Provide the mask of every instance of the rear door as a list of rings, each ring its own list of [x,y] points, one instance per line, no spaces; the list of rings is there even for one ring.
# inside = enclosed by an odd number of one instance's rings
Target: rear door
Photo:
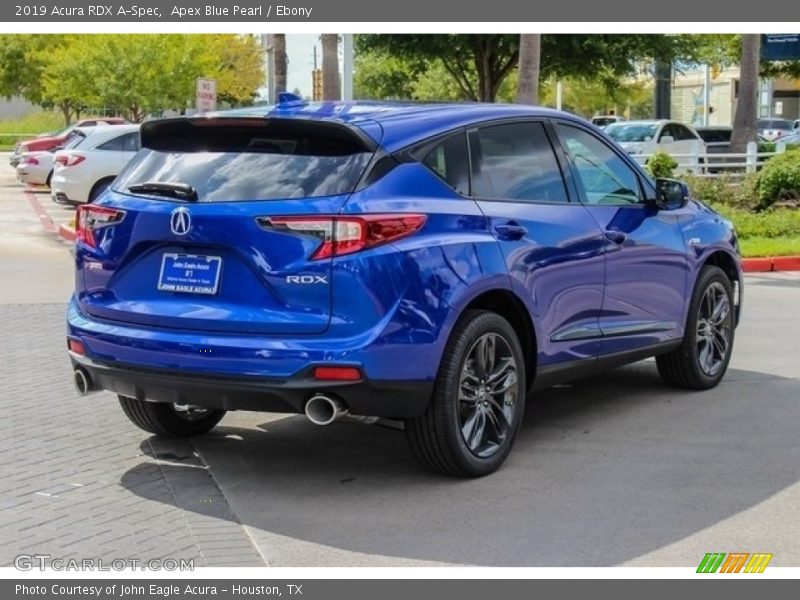
[[[488,126],[469,131],[469,143],[472,166],[472,194],[489,221],[489,226],[499,243],[505,258],[513,289],[523,298],[536,323],[540,366],[585,358],[590,367],[599,350],[598,316],[601,309],[604,274],[604,240],[597,224],[579,202],[571,202],[570,194],[543,122],[523,121]]]
[[[100,229],[91,244],[78,244],[78,257],[84,285],[78,296],[83,309],[92,315],[109,320],[163,328],[224,332],[275,334],[313,334],[325,331],[331,316],[331,258],[327,250],[333,236],[332,216],[339,212],[375,152],[375,143],[342,126],[315,121],[228,118],[166,121],[142,126],[143,149],[113,184],[113,192],[104,196],[100,205],[125,212],[114,227]]]

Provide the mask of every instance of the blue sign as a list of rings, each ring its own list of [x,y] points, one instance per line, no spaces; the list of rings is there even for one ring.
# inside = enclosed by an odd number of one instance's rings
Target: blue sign
[[[761,53],[761,59],[768,61],[781,61],[800,60],[800,34],[762,34]]]

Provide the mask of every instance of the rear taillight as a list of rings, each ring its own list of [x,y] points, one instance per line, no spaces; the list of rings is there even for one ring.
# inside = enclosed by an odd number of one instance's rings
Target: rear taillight
[[[321,243],[311,256],[312,260],[322,259],[349,254],[382,244],[392,242],[412,234],[421,229],[427,219],[424,215],[414,214],[372,214],[359,216],[265,217],[257,219],[260,225],[273,230],[291,232],[316,237]]]
[[[120,223],[124,217],[125,213],[124,211],[106,207],[90,205],[82,205],[77,208],[76,225],[76,241],[81,242],[90,247],[96,247],[96,242],[94,232],[105,227]]]
[[[71,153],[67,153],[65,154],[58,154],[55,158],[55,163],[65,167],[71,167],[79,164],[87,158],[83,155]]]
[[[35,165],[39,165],[39,160],[34,157],[27,157],[25,160],[25,164],[35,166]]]

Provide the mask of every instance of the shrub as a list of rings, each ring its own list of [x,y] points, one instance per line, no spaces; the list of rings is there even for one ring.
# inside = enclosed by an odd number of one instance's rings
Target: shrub
[[[678,163],[668,154],[659,150],[651,156],[646,165],[645,168],[650,175],[655,178],[672,178],[674,169],[678,167]]]
[[[760,200],[756,189],[758,178],[757,174],[753,173],[738,178],[724,175],[719,177],[701,177],[688,174],[681,177],[689,187],[693,197],[708,204],[722,204],[728,206],[746,209],[752,209],[759,205]]]
[[[721,204],[711,204],[715,210],[733,222],[741,239],[760,238],[774,238],[789,237],[800,238],[800,211],[789,208],[773,208],[758,212],[754,212]]]
[[[774,157],[768,161],[759,173],[757,184],[758,197],[760,201],[759,208],[766,208],[779,201],[786,200],[800,200],[800,148],[789,148],[782,154]]]

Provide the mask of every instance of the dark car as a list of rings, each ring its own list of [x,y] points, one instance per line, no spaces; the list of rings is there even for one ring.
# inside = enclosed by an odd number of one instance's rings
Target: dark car
[[[428,467],[451,475],[475,477],[495,471],[508,456],[522,421],[528,392],[653,356],[665,381],[694,391],[715,387],[728,369],[741,302],[742,280],[736,235],[730,221],[689,197],[685,185],[669,179],[652,180],[625,151],[589,123],[566,113],[523,105],[475,104],[310,103],[287,96],[278,106],[149,122],[141,126],[141,150],[102,196],[77,210],[76,288],[67,313],[67,343],[78,391],[112,390],[132,423],[159,436],[194,436],[212,429],[229,409],[303,413],[315,424],[326,425],[347,414],[402,419],[412,452]]]

